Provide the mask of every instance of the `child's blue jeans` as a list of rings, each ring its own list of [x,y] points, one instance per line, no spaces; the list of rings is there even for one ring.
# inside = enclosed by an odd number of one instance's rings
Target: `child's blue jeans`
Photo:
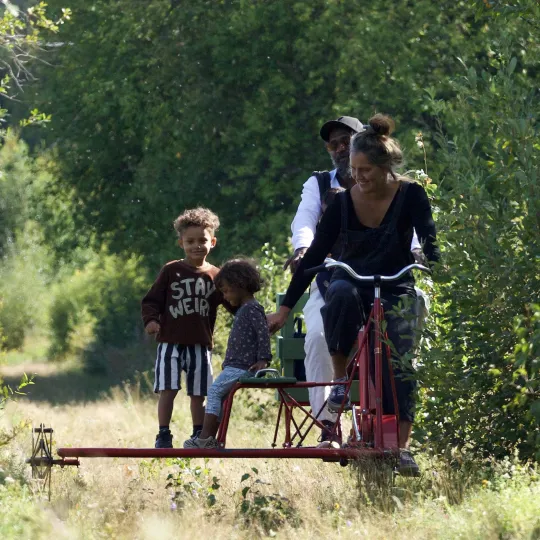
[[[250,375],[250,371],[232,367],[225,367],[219,375],[214,381],[208,393],[205,412],[206,414],[210,414],[221,417],[222,404],[234,385],[242,377]]]

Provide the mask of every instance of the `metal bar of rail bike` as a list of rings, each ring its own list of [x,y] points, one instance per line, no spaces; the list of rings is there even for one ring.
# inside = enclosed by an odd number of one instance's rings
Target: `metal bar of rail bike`
[[[96,458],[100,457],[135,458],[189,457],[242,458],[321,458],[325,461],[336,461],[345,459],[356,459],[361,456],[382,457],[388,454],[379,443],[379,448],[353,447],[336,449],[332,448],[323,449],[308,447],[293,447],[278,449],[247,449],[243,448],[225,449],[166,449],[142,448],[59,448],[57,453],[62,459],[52,459],[52,429],[41,426],[34,432],[39,433],[39,438],[33,445],[33,453],[31,458],[27,460],[32,466],[34,475],[41,480],[42,484],[47,485],[50,499],[50,473],[53,465],[73,465],[78,466],[80,457]],[[347,264],[327,257],[323,265],[306,270],[305,274],[316,273],[324,269],[338,267],[344,269],[354,280],[375,283],[375,297],[380,298],[380,283],[395,281],[414,268],[431,274],[430,268],[416,263],[407,266],[392,276],[384,276],[380,275],[364,276],[358,274]],[[329,386],[328,382],[317,383],[311,382],[279,383],[270,381],[260,386],[274,387],[282,390],[289,387],[302,388],[311,388],[319,386]],[[361,438],[356,416],[353,411],[353,426],[356,442]],[[379,421],[378,426],[382,428],[382,410],[377,413]],[[276,371],[268,369],[256,374],[260,375]],[[45,473],[38,472],[43,466]],[[240,384],[238,388],[250,386]],[[49,440],[46,439],[45,433],[49,434]]]

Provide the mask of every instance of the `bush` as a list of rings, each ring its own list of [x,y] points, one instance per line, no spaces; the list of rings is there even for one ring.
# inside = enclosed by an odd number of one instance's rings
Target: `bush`
[[[295,528],[301,526],[302,520],[293,502],[280,493],[268,493],[268,488],[263,487],[271,484],[258,478],[258,468],[252,467],[251,472],[242,474],[240,483],[244,485],[237,496],[239,500],[237,514],[245,528],[255,531],[261,535],[275,536],[277,531],[286,524]]]
[[[481,72],[469,68],[454,84],[456,97],[451,103],[431,102],[441,121],[441,129],[437,137],[440,148],[437,158],[446,171],[434,197],[444,261],[436,275],[432,325],[422,353],[425,363],[420,372],[424,385],[423,393],[424,409],[420,417],[421,439],[437,451],[444,451],[451,447],[468,448],[479,456],[490,455],[501,457],[519,451],[522,458],[538,457],[538,431],[539,427],[538,376],[539,370],[537,309],[530,300],[540,298],[540,276],[538,272],[540,257],[540,197],[538,173],[540,160],[536,119],[540,111],[537,88],[533,80],[526,77],[514,53],[519,44],[505,44],[503,36],[491,65]],[[448,141],[443,134],[447,130],[459,134]]]
[[[15,242],[17,234],[24,229],[25,223],[29,215],[29,204],[33,177],[35,173],[33,160],[28,155],[28,147],[24,142],[19,140],[11,130],[1,141],[0,152],[0,256],[5,256],[10,246]]]
[[[34,384],[33,377],[29,377],[24,373],[18,385],[13,389],[0,378],[0,420],[1,420],[6,406],[9,401],[13,401],[17,397],[25,394],[24,389],[28,386]],[[5,446],[28,426],[27,422],[21,421],[18,425],[13,426],[11,430],[6,430],[2,427],[0,427],[0,448]]]
[[[11,349],[20,348],[23,344],[25,336],[29,331],[35,328],[43,328],[45,324],[49,295],[47,290],[50,273],[49,253],[47,249],[42,246],[40,230],[36,222],[28,221],[24,229],[18,236],[15,242],[8,247],[7,254],[0,264],[0,326],[3,336],[0,346],[5,349]]]
[[[139,338],[142,333],[142,325],[140,319],[140,301],[146,290],[148,283],[144,272],[140,272],[140,259],[133,256],[110,255],[105,249],[98,253],[81,269],[76,271],[55,286],[50,312],[51,346],[51,356],[60,357],[68,353],[83,353],[88,369],[100,371],[104,370],[100,357],[105,346],[122,347]]]

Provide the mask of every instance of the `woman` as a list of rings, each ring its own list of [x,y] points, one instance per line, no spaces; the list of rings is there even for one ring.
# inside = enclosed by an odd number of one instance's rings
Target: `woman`
[[[343,245],[340,260],[350,265],[357,273],[365,275],[392,275],[414,261],[410,248],[414,228],[418,236],[427,260],[431,263],[438,261],[439,251],[435,244],[436,234],[429,201],[423,187],[398,175],[396,171],[403,162],[403,154],[398,142],[390,136],[395,124],[391,118],[379,114],[372,117],[366,130],[355,135],[351,142],[350,157],[351,173],[355,184],[349,191],[339,194],[323,216],[313,241],[292,279],[284,301],[278,312],[269,316],[270,329],[275,331],[284,325],[289,313],[312,280],[303,273],[306,269],[320,265],[340,235]],[[407,450],[414,417],[416,382],[408,369],[403,366],[402,357],[413,348],[414,316],[404,317],[395,312],[389,313],[407,295],[411,301],[404,304],[414,305],[416,298],[413,275],[409,272],[399,280],[382,286],[381,295],[386,315],[388,335],[393,344],[393,361],[400,420],[399,443],[402,449],[400,469],[403,474],[418,474],[418,467]],[[373,300],[374,285],[356,282],[343,270],[338,268],[334,272],[321,312],[323,317],[326,341],[332,358],[335,382],[346,380],[347,360],[360,328],[368,317]],[[328,401],[329,410],[338,410],[346,398],[343,384],[333,386]],[[384,391],[384,412],[393,412],[391,392]],[[385,388],[389,385],[386,362],[383,362]]]

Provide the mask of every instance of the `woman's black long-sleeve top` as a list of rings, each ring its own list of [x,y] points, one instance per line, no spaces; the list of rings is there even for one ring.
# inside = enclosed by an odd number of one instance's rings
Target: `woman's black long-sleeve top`
[[[436,232],[429,201],[426,192],[420,184],[410,182],[406,190],[397,221],[396,228],[399,238],[398,253],[384,253],[389,268],[397,257],[408,260],[407,264],[414,262],[410,249],[414,229],[422,246],[424,254],[430,263],[438,262],[440,255],[439,250],[436,244]],[[342,203],[339,195],[325,212],[317,229],[313,242],[305,254],[294,275],[288,288],[283,305],[292,309],[311,282],[314,277],[304,275],[305,270],[320,265],[330,252],[340,235],[342,218]],[[351,231],[360,231],[370,229],[360,222],[355,211],[350,190],[340,196],[346,197],[347,211],[347,229]],[[395,210],[398,190],[380,226],[390,221]],[[356,257],[369,256],[365,249],[361,253],[357,253]],[[381,274],[388,274],[394,272],[381,272]],[[347,262],[346,258],[339,259]],[[409,281],[413,279],[411,275]]]

